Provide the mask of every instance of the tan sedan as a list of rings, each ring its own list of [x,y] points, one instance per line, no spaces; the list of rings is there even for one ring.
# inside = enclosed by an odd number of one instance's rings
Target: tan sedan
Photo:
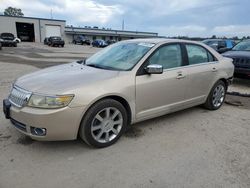
[[[234,69],[231,59],[223,57],[209,47],[200,43],[180,40],[158,39],[138,39],[119,42],[102,50],[86,60],[49,68],[23,76],[16,81],[8,98],[3,101],[5,115],[19,131],[37,140],[69,140],[76,139],[78,135],[88,144],[97,147],[106,147],[116,142],[129,125],[144,120],[152,118],[201,104],[212,111],[220,108],[224,101],[227,88],[232,80]]]

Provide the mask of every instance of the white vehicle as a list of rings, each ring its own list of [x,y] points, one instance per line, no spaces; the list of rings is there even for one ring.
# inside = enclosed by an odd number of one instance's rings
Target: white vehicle
[[[16,39],[12,40],[18,43],[21,43],[21,39],[20,39],[16,37],[14,38]]]

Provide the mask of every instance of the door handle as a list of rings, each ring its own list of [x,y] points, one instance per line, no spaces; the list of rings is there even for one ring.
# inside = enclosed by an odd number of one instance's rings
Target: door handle
[[[178,74],[176,78],[177,79],[181,79],[185,78],[185,77],[182,72],[178,72],[177,74]]]
[[[214,66],[212,69],[212,72],[217,72],[218,71]]]

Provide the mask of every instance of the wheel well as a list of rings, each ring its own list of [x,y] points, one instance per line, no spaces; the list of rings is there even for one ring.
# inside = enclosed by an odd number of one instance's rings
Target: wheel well
[[[98,101],[105,99],[111,99],[115,100],[119,102],[123,105],[127,112],[128,116],[128,121],[129,125],[131,123],[132,115],[131,109],[129,103],[123,98],[119,96],[110,96],[103,98]]]
[[[224,78],[223,78],[219,80],[223,81],[226,87],[227,90],[228,88],[228,83],[226,79]]]
[[[132,114],[130,106],[128,102],[123,98],[119,96],[113,95],[109,96],[107,96],[100,99],[96,101],[94,101],[96,102],[92,104],[89,108],[98,102],[105,99],[112,99],[117,101],[121,103],[124,107],[128,115],[128,123],[131,124],[132,118]],[[84,114],[83,118],[85,116]]]

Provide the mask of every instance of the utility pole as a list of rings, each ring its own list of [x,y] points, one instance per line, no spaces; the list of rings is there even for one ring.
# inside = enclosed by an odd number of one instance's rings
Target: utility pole
[[[123,18],[122,25],[122,30],[124,30],[124,20]]]
[[[51,16],[51,19],[53,19],[53,15],[52,8],[50,12]]]

